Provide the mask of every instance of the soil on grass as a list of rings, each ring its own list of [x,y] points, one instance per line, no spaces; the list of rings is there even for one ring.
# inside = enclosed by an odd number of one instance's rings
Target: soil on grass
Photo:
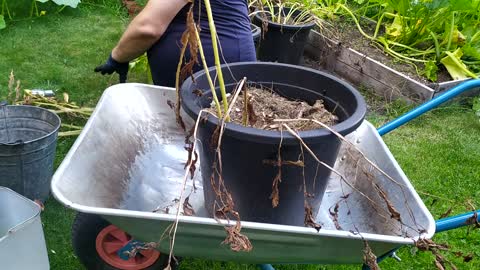
[[[415,80],[427,85],[433,83],[420,74],[424,68],[423,63],[416,63],[418,71],[418,73],[414,65],[396,59],[384,52],[383,48],[379,45],[366,38],[359,32],[357,27],[351,20],[343,18],[338,20],[326,22],[323,29],[315,29],[325,36],[340,43],[343,47],[349,47],[361,53],[390,67],[395,70],[404,74]],[[369,35],[373,35],[375,28],[375,22],[365,19],[360,22],[363,30]],[[436,83],[453,80],[443,66],[439,66],[438,78]],[[380,29],[379,34],[383,34],[383,29]],[[306,63],[307,66],[314,67],[309,65]],[[321,63],[317,63],[317,65],[321,65]]]
[[[298,119],[302,118],[309,119],[313,119],[323,123],[329,126],[335,125],[338,121],[338,117],[334,114],[325,108],[323,100],[316,100],[313,105],[301,100],[291,100],[281,96],[270,89],[263,87],[262,88],[251,86],[247,86],[247,98],[248,126],[265,130],[280,130],[281,126],[279,122],[273,121],[276,119]],[[243,125],[245,107],[244,103],[245,97],[245,89],[240,94],[235,103],[230,114],[231,120],[235,123]],[[294,121],[287,124],[294,130],[302,131],[322,128],[319,125],[311,121]],[[215,110],[214,105],[211,110]]]

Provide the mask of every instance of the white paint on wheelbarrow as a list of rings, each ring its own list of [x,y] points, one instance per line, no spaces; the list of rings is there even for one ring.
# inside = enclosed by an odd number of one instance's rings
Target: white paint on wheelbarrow
[[[176,94],[174,89],[140,84],[123,84],[110,87],[104,93],[89,121],[55,174],[52,181],[52,192],[60,202],[78,211],[101,215],[139,240],[149,242],[158,242],[175,219],[174,213],[151,212],[157,208],[166,209],[179,194],[187,154],[184,148],[184,134],[177,126],[173,111],[166,103],[175,102]],[[377,183],[386,192],[407,226],[401,226],[395,221],[378,214],[363,197],[353,193],[349,197],[351,211],[341,204],[339,208],[339,220],[342,230],[337,230],[329,211],[344,195],[338,178],[332,176],[328,190],[322,202],[321,209],[316,219],[324,227],[318,232],[312,228],[249,222],[242,222],[243,231],[252,242],[254,249],[248,253],[231,251],[227,246],[221,244],[225,237],[224,221],[219,222],[207,216],[203,206],[203,196],[200,170],[196,172],[195,180],[198,190],[189,198],[196,212],[197,216],[180,216],[174,252],[177,256],[200,257],[218,260],[243,261],[253,263],[323,263],[338,264],[362,262],[363,238],[367,240],[375,253],[381,255],[399,246],[411,244],[419,237],[431,238],[435,229],[434,220],[372,125],[365,121],[348,139],[352,142],[360,142],[356,145],[401,185],[394,184],[383,177],[376,179]],[[368,194],[380,205],[386,205],[361,176],[353,184],[362,192]],[[345,174],[353,173],[347,162],[338,159],[335,168]],[[161,243],[159,250],[167,251],[169,246],[168,236]],[[346,155],[349,151],[343,144],[339,157]],[[362,236],[351,233],[355,224]],[[411,228],[425,230],[421,236]],[[406,206],[406,201],[410,207],[411,213]],[[349,192],[344,184],[344,192]],[[403,237],[407,232],[409,237]]]
[[[7,188],[0,187],[0,269],[11,270],[49,270],[49,265],[48,256],[40,216],[40,208],[37,204]]]

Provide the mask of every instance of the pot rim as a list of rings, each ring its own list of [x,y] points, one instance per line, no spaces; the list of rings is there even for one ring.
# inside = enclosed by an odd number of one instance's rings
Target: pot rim
[[[61,120],[59,116],[55,113],[47,109],[41,107],[30,105],[5,105],[5,107],[16,108],[20,108],[31,109],[35,110],[42,111],[53,116],[57,122],[54,129],[50,132],[47,134],[37,138],[31,140],[25,141],[23,141],[19,143],[4,143],[0,142],[0,146],[14,146],[28,144],[35,142],[40,141],[53,135],[58,132],[61,126]],[[0,121],[2,121],[1,117]],[[1,106],[0,109],[1,111]]]
[[[269,62],[236,62],[238,63],[226,64],[221,65],[222,69],[226,67],[245,66],[245,65],[280,66],[302,70],[319,74],[329,78],[340,84],[352,93],[357,103],[357,110],[352,114],[342,121],[330,127],[333,130],[343,135],[346,135],[354,130],[363,122],[366,112],[366,104],[364,99],[358,91],[352,86],[339,78],[327,73],[315,69],[283,63]],[[263,141],[267,140],[275,143],[282,139],[284,143],[298,143],[298,139],[296,138],[287,131],[279,132],[281,131],[266,130],[250,127],[246,127],[242,125],[230,122],[227,122],[225,126],[225,133],[247,140]],[[195,120],[202,109],[195,101],[196,94],[190,93],[186,93],[185,89],[189,89],[193,87],[194,82],[191,76],[182,84],[180,92],[182,99],[182,106],[186,113]],[[296,132],[306,142],[316,142],[316,138],[333,135],[330,131],[324,128]],[[206,123],[214,126],[218,126],[218,118],[209,114]],[[205,74],[205,70],[201,70],[192,76],[196,78]],[[215,67],[210,67],[209,72],[215,70]],[[255,83],[267,83],[260,81],[255,81]]]

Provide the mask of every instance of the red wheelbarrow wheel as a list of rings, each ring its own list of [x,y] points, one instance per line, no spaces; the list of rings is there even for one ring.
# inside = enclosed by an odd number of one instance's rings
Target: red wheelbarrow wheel
[[[72,228],[72,242],[74,251],[81,263],[89,270],[162,270],[168,265],[168,254],[162,254],[155,250],[147,250],[139,252],[136,256],[127,260],[123,260],[118,256],[117,251],[127,244],[131,240],[131,236],[97,215],[78,213],[74,221]],[[177,263],[172,262],[171,269],[177,269]]]

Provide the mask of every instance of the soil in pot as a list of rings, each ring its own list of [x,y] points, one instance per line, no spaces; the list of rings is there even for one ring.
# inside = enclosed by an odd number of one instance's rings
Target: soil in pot
[[[267,13],[259,12],[253,18],[253,23],[260,27],[262,32],[257,51],[257,56],[258,60],[268,62],[276,62],[292,64],[298,64],[302,62],[304,49],[307,41],[310,30],[314,27],[315,22],[311,21],[303,22],[295,22],[295,18],[300,16],[301,11],[296,10],[293,14],[292,18],[282,23],[273,22]],[[280,12],[277,7],[273,10],[278,14],[282,12],[288,15],[289,9],[284,7]]]
[[[221,206],[214,188],[219,186],[223,183],[231,194],[234,204],[234,210],[239,212],[242,221],[249,221],[300,226],[305,226],[305,200],[309,205],[310,216],[314,216],[318,211],[331,171],[320,164],[300,146],[300,141],[287,131],[269,130],[242,126],[233,122],[226,123],[221,140],[221,179],[216,172],[219,168],[214,166],[218,163],[216,152],[218,139],[213,135],[217,133],[218,119],[211,114],[205,113],[205,121],[200,121],[197,133],[199,141],[200,166],[204,185],[205,207],[212,216]],[[309,109],[321,106],[317,100],[323,100],[324,109],[335,113],[339,121],[331,127],[341,134],[346,135],[356,129],[362,123],[366,110],[366,105],[360,94],[351,86],[331,75],[315,70],[287,64],[254,62],[229,64],[228,71],[224,65],[224,75],[227,91],[232,92],[236,87],[238,78],[247,77],[252,85],[271,89],[277,94],[294,102],[296,109],[282,110],[298,113],[302,106]],[[204,71],[194,74],[195,81],[189,77],[182,86],[181,92],[184,110],[195,120],[202,108],[210,108],[212,100]],[[339,139],[325,129],[306,130],[297,132],[303,140],[318,158],[330,166],[334,165],[340,145]],[[212,69],[210,73],[213,78],[216,72]],[[233,119],[239,119],[239,115],[232,115]],[[198,89],[202,89],[202,94],[198,96]],[[278,201],[274,202],[274,197],[278,197]],[[254,93],[258,90],[250,90]]]
[[[274,120],[279,119],[313,119],[321,122],[329,126],[336,124],[339,118],[336,115],[326,109],[323,99],[318,99],[312,105],[302,100],[292,100],[281,96],[271,89],[267,87],[258,87],[253,85],[246,86],[233,106],[232,111],[230,115],[231,121],[240,125],[245,125],[259,129],[268,130],[281,130],[281,123]],[[317,123],[306,121],[295,121],[288,123],[288,126],[297,131],[313,130],[319,128]],[[211,106],[212,113],[215,113],[215,107]],[[245,93],[247,93],[247,97],[245,99]]]

